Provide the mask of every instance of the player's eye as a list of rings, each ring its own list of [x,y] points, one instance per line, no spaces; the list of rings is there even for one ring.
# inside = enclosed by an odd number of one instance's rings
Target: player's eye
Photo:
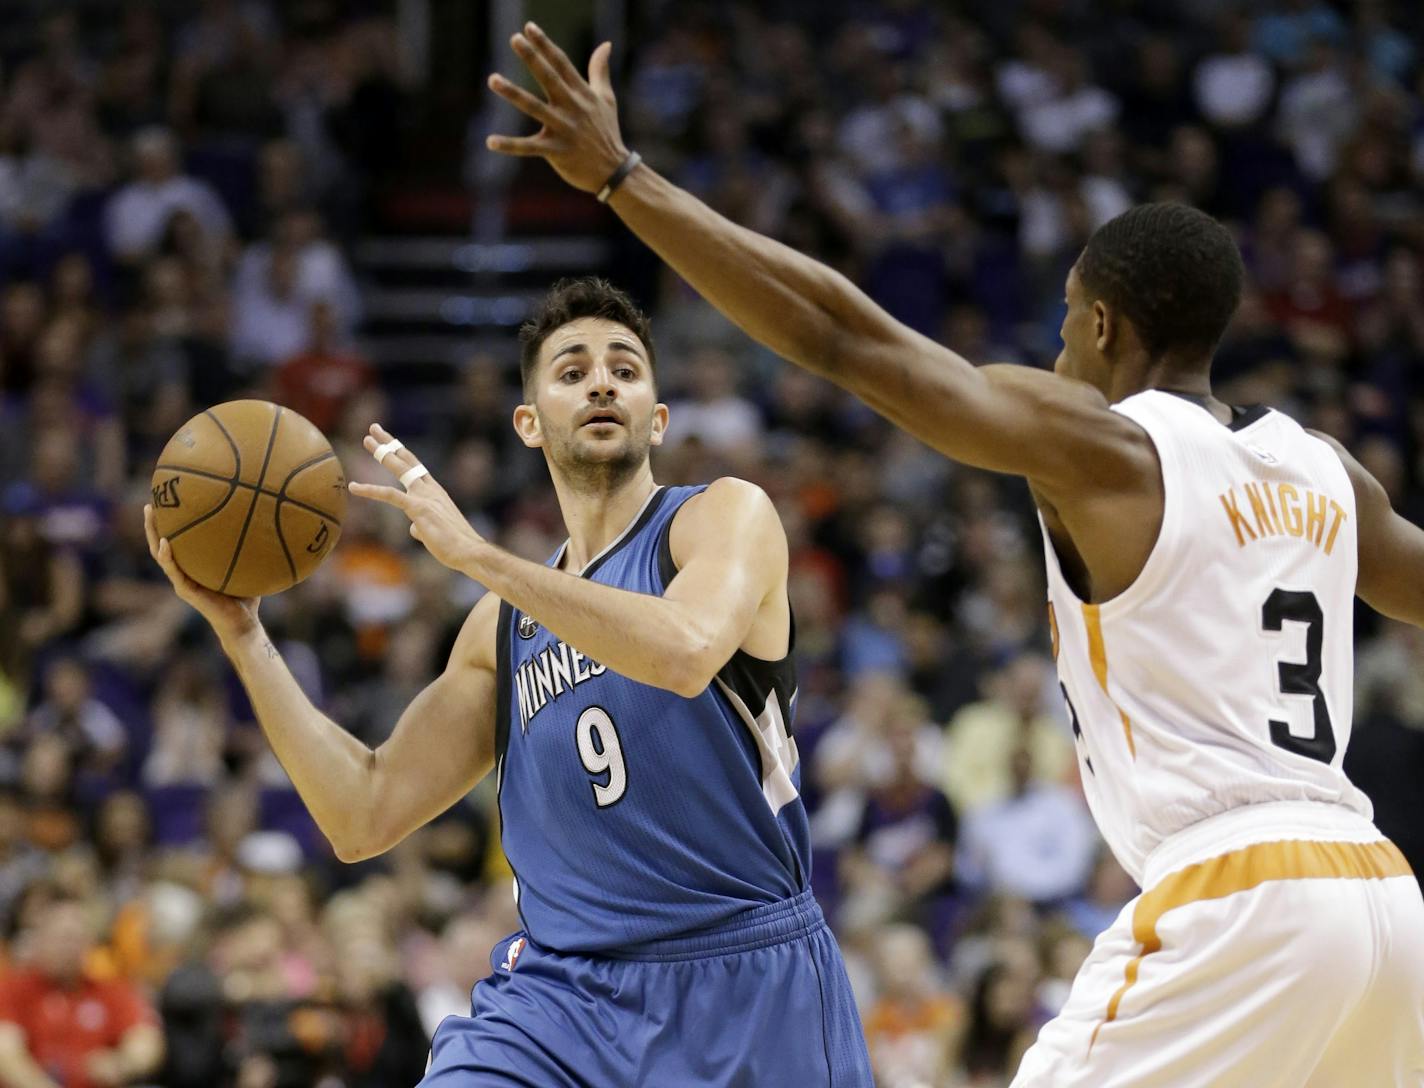
[[[620,367],[614,372],[618,377],[624,380],[632,380],[636,377],[636,373],[632,367]]]
[[[574,384],[581,380],[583,376],[583,371],[576,369],[570,369],[563,372],[560,376],[560,380],[568,384]]]

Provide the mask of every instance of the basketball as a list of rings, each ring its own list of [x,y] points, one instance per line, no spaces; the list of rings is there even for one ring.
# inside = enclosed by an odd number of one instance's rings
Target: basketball
[[[340,534],[347,498],[345,473],[329,442],[313,424],[295,412],[266,401],[242,400],[219,404],[193,417],[170,439],[160,455],[152,477],[152,502],[158,535],[168,538],[176,564],[192,579],[208,589],[239,597],[266,596],[288,588],[308,577],[330,553]]]

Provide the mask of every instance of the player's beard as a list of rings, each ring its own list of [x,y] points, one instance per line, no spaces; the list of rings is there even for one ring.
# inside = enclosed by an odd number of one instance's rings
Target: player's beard
[[[606,494],[616,490],[635,475],[648,459],[651,445],[651,417],[643,420],[630,420],[622,425],[626,434],[615,452],[602,451],[591,457],[588,441],[580,441],[577,428],[568,433],[553,435],[546,448],[552,466],[579,492]]]

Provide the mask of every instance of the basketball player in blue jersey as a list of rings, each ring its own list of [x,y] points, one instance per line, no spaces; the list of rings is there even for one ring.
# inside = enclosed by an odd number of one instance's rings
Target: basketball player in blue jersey
[[[490,588],[465,621],[444,673],[414,699],[386,742],[373,751],[317,710],[303,694],[258,620],[258,603],[208,592],[181,573],[146,510],[150,549],[182,597],[208,618],[235,667],[273,749],[341,860],[356,861],[381,854],[458,801],[492,768],[497,777],[503,846],[515,873],[522,930],[494,947],[491,975],[474,987],[470,1017],[448,1017],[436,1031],[425,1085],[435,1088],[609,1088],[698,1085],[870,1087],[866,1047],[838,948],[809,889],[810,848],[792,723],[796,694],[785,536],[767,495],[747,482],[726,477],[703,487],[663,487],[654,482],[648,455],[669,426],[667,407],[658,403],[649,323],[627,296],[598,279],[557,284],[521,335],[524,396],[513,423],[524,444],[544,452],[570,538],[544,566],[518,558],[481,538],[412,452],[375,425],[365,447],[403,486],[350,484],[353,494],[394,505],[410,518],[410,533],[442,563]]]

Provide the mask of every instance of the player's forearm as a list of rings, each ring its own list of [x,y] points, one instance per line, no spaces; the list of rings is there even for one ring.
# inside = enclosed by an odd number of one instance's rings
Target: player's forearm
[[[361,836],[373,785],[373,751],[317,709],[301,689],[265,631],[259,623],[243,633],[223,637],[223,647],[244,686],[259,723],[274,752],[323,833],[340,853],[348,841]]]
[[[633,172],[608,202],[626,225],[697,291],[736,325],[780,356],[854,391],[875,379],[862,367],[844,365],[855,358],[853,345],[888,320],[879,308],[847,279],[830,268],[774,240],[737,225],[644,165]]]
[[[533,618],[563,641],[600,664],[628,678],[691,697],[707,685],[716,669],[711,662],[716,653],[714,636],[699,624],[684,605],[659,597],[611,587],[522,559],[482,540],[466,572],[500,598]]]

